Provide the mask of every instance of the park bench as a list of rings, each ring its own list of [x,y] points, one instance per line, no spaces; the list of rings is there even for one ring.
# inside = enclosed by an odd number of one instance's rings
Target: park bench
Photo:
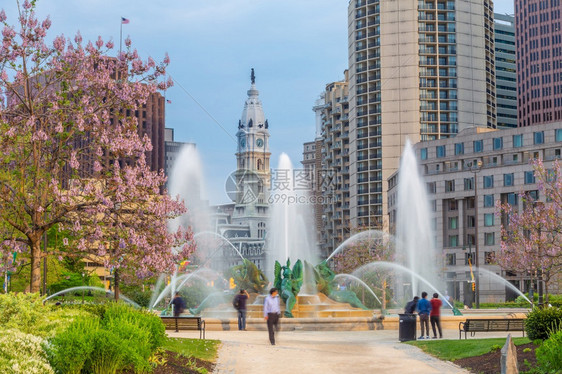
[[[175,329],[176,333],[180,330],[198,330],[200,333],[200,340],[202,336],[205,340],[205,321],[201,317],[195,316],[178,317],[166,316],[162,316],[160,317],[167,330]]]
[[[476,332],[506,331],[521,331],[525,335],[524,319],[468,319],[464,322],[459,322],[459,339],[462,339],[462,332],[465,332],[465,340],[467,337],[467,333],[470,332],[472,338]]]

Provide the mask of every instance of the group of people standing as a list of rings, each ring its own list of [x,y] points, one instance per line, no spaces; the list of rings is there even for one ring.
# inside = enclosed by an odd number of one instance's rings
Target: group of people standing
[[[413,300],[407,303],[405,309],[405,313],[413,314],[416,310],[420,318],[421,336],[417,339],[429,339],[429,322],[431,322],[433,333],[433,339],[437,339],[437,330],[439,333],[439,338],[443,338],[440,320],[440,309],[442,305],[442,302],[439,298],[437,293],[434,293],[432,300],[427,300],[427,292],[422,292],[421,299],[416,295]]]

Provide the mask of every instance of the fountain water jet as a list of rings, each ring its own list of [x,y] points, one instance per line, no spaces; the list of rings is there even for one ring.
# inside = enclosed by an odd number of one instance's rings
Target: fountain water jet
[[[290,158],[283,152],[279,159],[277,174],[284,177],[282,181],[274,179],[269,199],[272,203],[267,242],[268,251],[266,259],[266,269],[269,273],[267,275],[269,279],[273,279],[273,272],[275,260],[284,265],[289,258],[294,263],[299,259],[314,264],[319,263],[316,240],[315,227],[311,210],[309,206],[307,188],[299,188]],[[310,289],[310,274],[304,272],[303,293],[310,293],[314,291]]]
[[[404,261],[405,266],[413,273],[417,273],[434,284],[438,280],[436,263],[437,265],[438,255],[433,238],[433,230],[431,226],[430,212],[425,184],[420,176],[414,151],[409,141],[407,141],[401,158],[398,188],[397,205],[397,240],[399,244],[397,248],[397,260]],[[414,294],[419,293],[416,277],[411,277],[412,290]]]
[[[105,288],[90,286],[76,286],[78,287],[73,287],[63,290],[62,290],[47,297],[43,300],[43,304],[44,303],[50,299],[59,295],[62,294],[75,291],[82,290],[90,290],[103,292],[104,294],[108,292],[112,295],[114,295],[115,294],[111,291],[105,289]],[[121,294],[118,296],[124,301],[132,305],[137,308],[140,308],[140,306],[132,300]]]
[[[345,274],[341,273],[343,274],[337,274],[334,278],[334,282],[336,279],[343,278],[348,278],[359,283],[360,284],[370,292],[381,305],[382,307],[382,303],[381,301],[370,287],[363,281],[359,278],[353,275],[349,274]]]
[[[369,270],[372,268],[376,269],[377,267],[386,268],[397,270],[403,273],[406,273],[429,286],[434,291],[439,294],[452,309],[455,308],[449,302],[449,301],[445,299],[443,294],[429,281],[427,279],[408,268],[399,264],[382,261],[375,261],[360,267],[352,273],[360,275],[364,272]]]
[[[489,270],[484,268],[480,268],[476,267],[475,271],[483,272],[483,273],[488,275],[495,279],[500,281],[521,296],[531,305],[533,305],[533,303],[514,285],[504,278]],[[479,277],[480,282],[482,278]]]
[[[328,257],[325,261],[327,262],[334,256],[349,246],[354,245],[358,242],[368,241],[375,240],[390,240],[394,241],[394,237],[389,234],[379,230],[374,230],[372,229],[370,230],[363,231],[353,235],[340,244]]]

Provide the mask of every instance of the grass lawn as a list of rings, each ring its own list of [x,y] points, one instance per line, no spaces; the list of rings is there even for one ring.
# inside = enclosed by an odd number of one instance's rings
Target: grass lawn
[[[423,351],[443,360],[453,361],[458,359],[483,355],[495,349],[500,348],[505,344],[506,338],[490,338],[486,339],[450,340],[416,341],[407,342],[407,344],[416,346],[423,350]],[[513,339],[515,346],[532,342],[526,337],[517,337]]]
[[[168,338],[164,345],[164,349],[175,352],[187,357],[191,356],[200,359],[213,362],[217,359],[217,353],[220,341],[216,340],[193,339],[183,338]]]

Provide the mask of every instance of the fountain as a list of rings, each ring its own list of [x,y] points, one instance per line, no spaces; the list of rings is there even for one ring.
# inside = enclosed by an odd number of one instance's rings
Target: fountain
[[[397,239],[398,243],[396,259],[401,262],[413,273],[418,274],[432,283],[439,283],[437,265],[440,254],[436,251],[430,217],[429,200],[427,196],[425,184],[420,176],[415,153],[409,141],[407,141],[401,158],[397,202]],[[412,296],[421,294],[421,290],[418,285],[418,278],[410,276]]]
[[[51,295],[47,297],[43,300],[43,303],[57,296],[66,294],[66,293],[83,290],[97,291],[102,292],[105,294],[109,293],[110,295],[114,295],[113,292],[101,287],[87,286],[79,286],[75,287],[72,287],[62,290]],[[137,308],[141,307],[136,303],[120,293],[120,299],[132,305]]]
[[[297,182],[294,178],[294,172],[292,164],[288,156],[284,153],[280,155],[277,173],[283,176],[283,181],[274,179],[270,197],[272,202],[267,245],[267,250],[266,270],[273,271],[276,260],[283,265],[288,259],[305,261],[315,264],[319,262],[318,250],[315,240],[315,227],[311,208],[308,203],[308,194],[306,189],[297,187]],[[305,272],[303,292],[308,293],[315,293],[315,290],[311,289],[311,281]],[[267,278],[273,279],[271,272]]]

